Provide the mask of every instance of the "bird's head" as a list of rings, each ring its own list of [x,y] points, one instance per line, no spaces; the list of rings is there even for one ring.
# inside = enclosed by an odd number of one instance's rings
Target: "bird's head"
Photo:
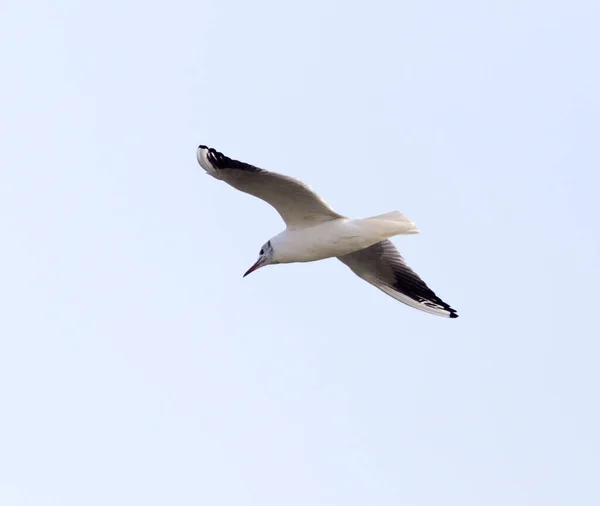
[[[255,264],[250,267],[243,276],[244,277],[256,270],[264,266],[271,264],[278,263],[273,259],[274,251],[270,241],[269,241],[263,245],[259,253],[259,257]]]

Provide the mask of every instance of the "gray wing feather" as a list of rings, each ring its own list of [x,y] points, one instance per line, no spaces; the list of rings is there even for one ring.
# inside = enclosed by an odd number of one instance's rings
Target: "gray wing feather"
[[[213,149],[200,145],[197,153],[199,164],[212,176],[225,182],[237,189],[267,202],[276,209],[288,227],[303,226],[308,224],[342,218],[344,217],[337,213],[307,185],[294,178],[265,170],[240,161],[234,160]]]
[[[459,317],[457,312],[437,296],[406,263],[392,242],[387,240],[366,248],[337,258],[348,266],[355,274],[397,300],[415,308],[433,314],[453,318]]]

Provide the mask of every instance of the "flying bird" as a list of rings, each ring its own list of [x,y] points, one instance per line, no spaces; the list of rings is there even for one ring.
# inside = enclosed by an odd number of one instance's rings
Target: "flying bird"
[[[266,265],[284,263],[307,262],[336,257],[358,276],[395,299],[417,309],[439,316],[453,318],[459,317],[457,312],[435,294],[407,264],[389,238],[396,235],[419,233],[414,223],[397,211],[365,219],[352,219],[337,213],[307,185],[294,178],[265,170],[230,158],[212,148],[200,144],[197,151],[198,162],[207,173],[239,190],[264,200],[278,212],[286,225],[286,229],[266,242],[261,248],[258,259],[248,270],[243,277]]]

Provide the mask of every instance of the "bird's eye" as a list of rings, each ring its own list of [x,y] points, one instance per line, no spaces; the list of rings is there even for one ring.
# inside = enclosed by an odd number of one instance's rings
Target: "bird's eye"
[[[259,254],[262,255],[264,254],[264,250],[262,249],[261,249]]]

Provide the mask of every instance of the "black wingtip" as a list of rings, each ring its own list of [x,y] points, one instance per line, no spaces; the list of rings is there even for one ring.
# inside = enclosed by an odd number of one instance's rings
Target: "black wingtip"
[[[261,172],[261,169],[252,165],[229,158],[222,153],[213,148],[210,148],[205,145],[199,145],[197,150],[203,149],[208,151],[207,156],[208,161],[214,169],[220,170],[223,169],[236,169],[251,172]]]
[[[458,318],[459,315],[453,310],[455,312],[451,312],[449,316],[449,318]]]

